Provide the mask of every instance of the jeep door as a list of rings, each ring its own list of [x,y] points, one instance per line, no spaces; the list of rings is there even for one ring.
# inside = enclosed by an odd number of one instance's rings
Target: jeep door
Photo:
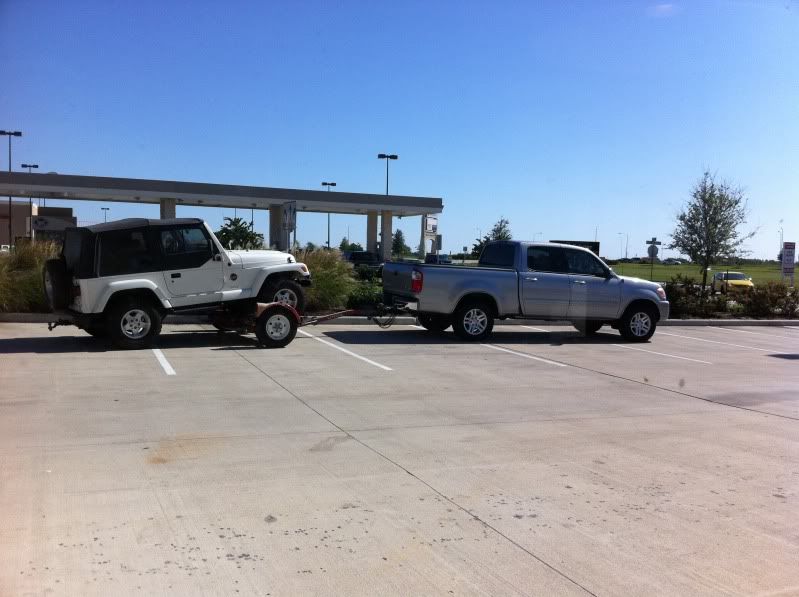
[[[158,236],[163,262],[163,274],[167,291],[174,298],[173,305],[180,306],[220,301],[224,278],[222,262],[206,230],[198,225],[157,228]]]

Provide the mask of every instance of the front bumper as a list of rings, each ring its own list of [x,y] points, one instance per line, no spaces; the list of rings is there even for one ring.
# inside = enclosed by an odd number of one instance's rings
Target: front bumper
[[[659,301],[657,304],[659,312],[659,321],[662,321],[668,319],[670,311],[670,305],[669,301]]]

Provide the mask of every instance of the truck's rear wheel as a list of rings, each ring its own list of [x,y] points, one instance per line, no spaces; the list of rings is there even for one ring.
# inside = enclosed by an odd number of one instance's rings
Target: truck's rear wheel
[[[644,305],[633,305],[626,310],[619,322],[619,331],[624,339],[633,342],[644,342],[650,339],[655,332],[657,320],[655,308]]]
[[[428,331],[440,333],[447,329],[452,323],[451,318],[444,315],[420,315],[418,317],[419,324]]]
[[[457,308],[453,316],[452,325],[455,334],[462,339],[473,341],[480,341],[488,337],[491,333],[494,323],[494,316],[493,311],[488,305],[483,302],[466,302]]]
[[[271,282],[267,281],[262,288],[258,296],[258,301],[267,303],[276,302],[286,304],[292,307],[299,313],[303,313],[305,308],[305,296],[302,286],[293,280],[286,278]]]
[[[255,332],[260,345],[269,348],[281,348],[286,346],[293,340],[296,335],[298,324],[297,320],[293,312],[289,309],[281,305],[273,305],[263,311],[256,321]]]
[[[134,297],[122,299],[112,305],[107,313],[107,324],[108,336],[117,347],[124,349],[141,349],[151,345],[160,333],[162,320],[160,313],[148,300]]]

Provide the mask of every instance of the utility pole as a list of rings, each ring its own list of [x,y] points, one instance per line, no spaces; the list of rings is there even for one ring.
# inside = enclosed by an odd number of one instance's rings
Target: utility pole
[[[11,137],[22,137],[22,131],[12,131],[0,130],[0,136],[4,135],[8,136],[8,172],[12,173],[11,141]],[[8,201],[8,223],[9,249],[13,244],[12,212],[12,198],[9,194]]]
[[[32,197],[29,196],[29,237],[32,241],[33,238],[32,227]],[[40,165],[36,164],[24,164],[20,164],[22,168],[27,168],[30,175],[33,169],[38,169]]]
[[[327,248],[329,249],[331,248],[330,231],[330,210],[327,213]],[[331,188],[336,186],[336,182],[322,182],[321,185],[327,187],[327,191],[330,192]]]

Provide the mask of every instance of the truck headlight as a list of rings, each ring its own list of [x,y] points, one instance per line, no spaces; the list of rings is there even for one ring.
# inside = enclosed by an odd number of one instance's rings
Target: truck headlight
[[[663,288],[659,286],[656,290],[657,295],[660,299],[665,301],[667,298],[666,294]]]

